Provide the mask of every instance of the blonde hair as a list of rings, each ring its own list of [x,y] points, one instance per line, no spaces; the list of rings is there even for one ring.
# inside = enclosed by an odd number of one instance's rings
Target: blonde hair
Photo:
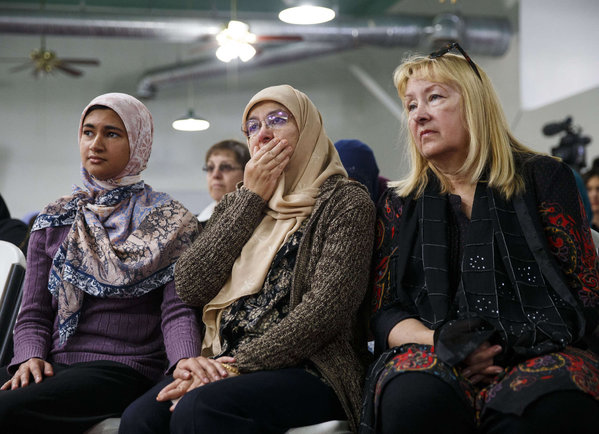
[[[511,133],[498,98],[488,77],[479,67],[480,79],[465,58],[450,53],[433,59],[422,56],[413,56],[404,61],[394,72],[393,79],[400,98],[404,99],[407,85],[410,78],[416,78],[451,85],[459,92],[462,98],[462,114],[465,127],[469,134],[469,148],[467,156],[458,173],[467,177],[471,183],[476,183],[485,175],[490,186],[496,189],[507,199],[524,190],[524,180],[516,171],[515,154],[539,154],[520,143]],[[428,182],[428,169],[432,170],[440,180],[442,193],[450,191],[450,184],[447,178],[420,154],[414,138],[408,131],[410,170],[406,178],[389,184],[401,196],[413,194],[417,197],[421,196]]]

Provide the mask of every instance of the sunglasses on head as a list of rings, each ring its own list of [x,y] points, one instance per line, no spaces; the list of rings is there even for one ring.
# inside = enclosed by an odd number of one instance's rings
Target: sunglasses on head
[[[454,49],[458,50],[463,56],[471,67],[480,80],[482,81],[482,78],[477,67],[470,57],[457,42],[451,42],[444,47],[436,51],[432,52],[429,56],[430,59],[433,59],[441,57],[449,52]]]

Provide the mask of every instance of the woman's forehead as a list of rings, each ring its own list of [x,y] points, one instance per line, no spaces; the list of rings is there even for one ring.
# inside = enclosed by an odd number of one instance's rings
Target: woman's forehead
[[[453,89],[456,89],[452,82],[448,80],[441,77],[433,71],[428,68],[423,67],[413,71],[411,74],[405,76],[405,79],[400,87],[400,90],[405,96],[409,83],[417,80],[424,81],[450,87]]]
[[[277,110],[283,110],[288,111],[287,107],[280,103],[272,100],[263,101],[259,102],[252,107],[248,113],[248,118],[253,116],[254,113],[259,112],[266,112],[266,113]]]
[[[225,149],[223,150],[219,149],[212,152],[209,157],[208,161],[216,159],[226,159],[235,160],[236,158],[235,154],[233,151]]]
[[[91,118],[96,119],[108,119],[113,122],[116,122],[124,127],[124,123],[123,121],[116,111],[111,108],[107,107],[102,107],[98,108],[95,108],[87,112],[84,118],[84,124]]]

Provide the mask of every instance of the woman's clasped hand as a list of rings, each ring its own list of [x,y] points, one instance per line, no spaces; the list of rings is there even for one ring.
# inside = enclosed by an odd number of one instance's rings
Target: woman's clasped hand
[[[237,375],[236,373],[226,369],[223,363],[235,363],[234,357],[222,357],[214,359],[199,356],[192,358],[184,359],[178,362],[173,374],[174,381],[164,387],[157,395],[157,401],[174,401],[171,410],[174,410],[176,403],[184,394],[200,386],[226,378]]]

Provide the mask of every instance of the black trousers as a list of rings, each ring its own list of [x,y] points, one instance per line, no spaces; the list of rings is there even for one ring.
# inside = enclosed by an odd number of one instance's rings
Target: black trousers
[[[155,384],[129,366],[109,361],[96,361],[71,365],[53,364],[54,376],[47,377],[40,383],[35,384],[32,379],[28,386],[13,390],[0,391],[0,432],[7,434],[41,433],[45,434],[58,433],[81,433],[95,424],[109,417],[118,417],[129,404]],[[11,377],[3,367],[0,374],[1,385]]]
[[[214,433],[233,433],[237,434],[252,433],[282,433],[293,427],[312,425],[331,420],[347,419],[337,397],[331,388],[316,376],[300,368],[289,368],[244,374],[205,385],[186,393],[178,403],[173,413],[169,411],[170,403],[160,403],[155,400],[159,390],[173,380],[168,377],[129,406],[122,415],[119,433],[130,434],[169,433],[173,434]]]
[[[522,415],[506,414],[491,410],[486,411],[482,417],[480,427],[476,427],[473,409],[466,404],[448,384],[432,375],[420,373],[404,373],[391,380],[386,386],[381,397],[378,431],[385,434],[403,432],[413,434],[425,433],[466,434],[480,433],[491,434],[558,434],[569,433],[586,434],[597,433],[599,429],[599,403],[592,396],[579,391],[567,390],[544,395],[528,406]]]

